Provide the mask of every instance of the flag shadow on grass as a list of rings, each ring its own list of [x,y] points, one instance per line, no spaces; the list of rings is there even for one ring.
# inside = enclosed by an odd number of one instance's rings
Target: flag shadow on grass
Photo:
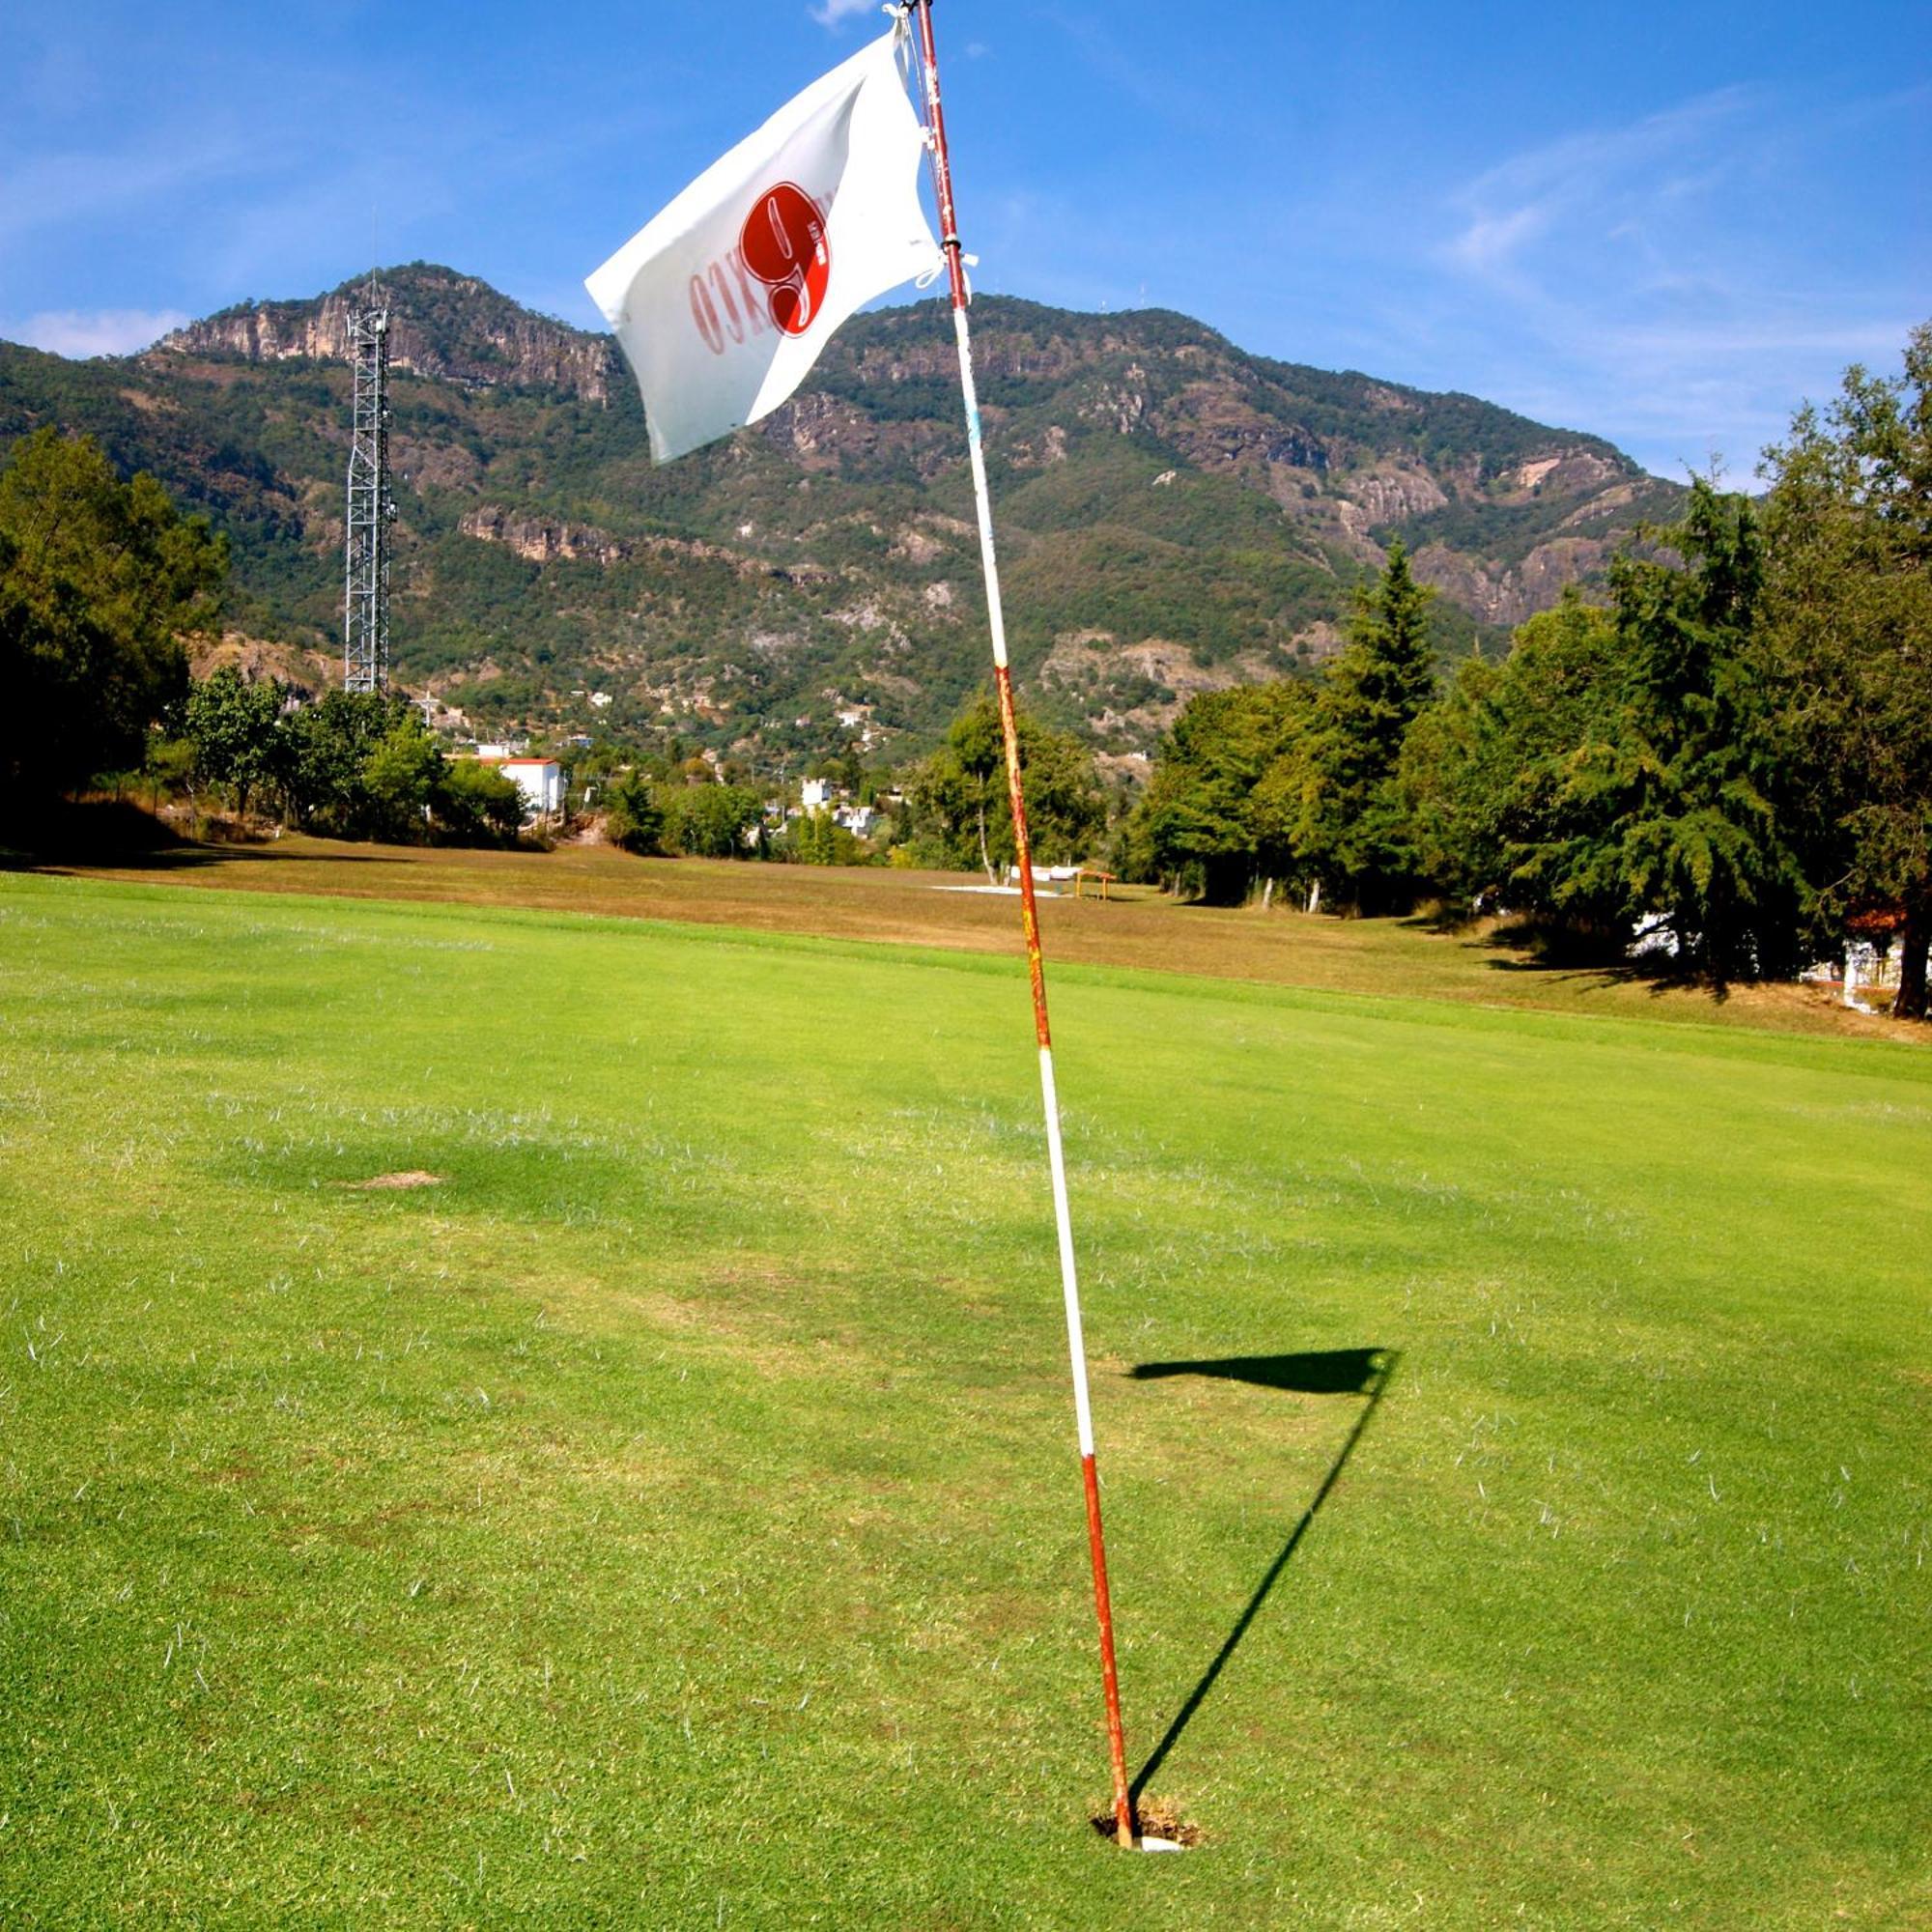
[[[1132,1781],[1131,1794],[1136,1804],[1178,1742],[1233,1656],[1338,1481],[1386,1392],[1400,1356],[1394,1350],[1351,1349],[1306,1353],[1144,1363],[1130,1371],[1136,1380],[1189,1375],[1237,1380],[1296,1393],[1360,1395],[1367,1399],[1318,1490],[1264,1576],[1218,1651]]]

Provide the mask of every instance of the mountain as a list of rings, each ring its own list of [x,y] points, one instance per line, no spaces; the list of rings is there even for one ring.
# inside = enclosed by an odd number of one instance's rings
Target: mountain
[[[646,734],[659,727],[770,766],[865,737],[891,757],[923,748],[986,674],[983,611],[951,331],[939,301],[875,312],[847,324],[793,402],[754,428],[662,469],[650,466],[637,393],[608,339],[526,311],[477,279],[418,263],[381,273],[393,313],[393,456],[399,510],[392,579],[393,665],[399,680],[459,707],[477,724]],[[1192,690],[1310,667],[1336,647],[1352,590],[1399,533],[1437,599],[1438,644],[1447,657],[1553,603],[1569,582],[1593,583],[1634,524],[1671,517],[1680,495],[1599,438],[1544,426],[1482,401],[1249,355],[1202,324],[1164,310],[1084,316],[1001,297],[975,302],[976,352],[1016,673],[1029,703],[1120,759],[1145,753]],[[45,421],[97,435],[122,466],[148,468],[231,535],[235,622],[250,636],[327,651],[338,634],[348,402],[344,320],[358,284],[309,300],[249,303],[192,324],[138,356],[77,362],[0,344],[0,445]]]
[[[532,313],[479,280],[442,270],[415,267],[388,277],[398,300],[390,342],[391,367],[470,387],[505,384],[542,387],[598,404],[608,401],[615,365],[605,339]],[[213,356],[270,363],[298,359],[342,361],[348,354],[348,313],[364,299],[365,284],[349,284],[310,301],[242,302],[165,336],[154,352],[192,360]]]

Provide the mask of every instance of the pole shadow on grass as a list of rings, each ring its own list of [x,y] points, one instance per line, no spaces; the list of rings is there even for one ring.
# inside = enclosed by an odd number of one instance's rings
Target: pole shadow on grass
[[[1137,1803],[1226,1667],[1339,1479],[1385,1394],[1399,1359],[1398,1350],[1366,1348],[1291,1354],[1142,1363],[1130,1372],[1136,1380],[1190,1376],[1237,1380],[1294,1393],[1358,1395],[1367,1399],[1319,1488],[1251,1596],[1220,1648],[1132,1781],[1131,1796]]]

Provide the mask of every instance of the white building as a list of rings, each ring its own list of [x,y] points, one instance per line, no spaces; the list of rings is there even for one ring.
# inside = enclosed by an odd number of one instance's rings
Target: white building
[[[481,761],[492,764],[516,784],[524,799],[526,818],[559,815],[564,809],[565,787],[561,767],[556,759],[531,756],[489,756],[485,753]]]
[[[828,809],[834,802],[834,787],[830,780],[808,778],[802,781],[801,804],[808,812]]]

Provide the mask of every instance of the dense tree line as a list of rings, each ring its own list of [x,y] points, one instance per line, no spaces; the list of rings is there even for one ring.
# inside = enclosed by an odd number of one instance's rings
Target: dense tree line
[[[246,681],[231,667],[220,668],[192,687],[183,708],[182,735],[190,751],[189,778],[223,792],[241,812],[266,806],[306,832],[412,843],[431,838],[463,843],[507,842],[516,837],[524,812],[523,795],[502,773],[472,758],[449,758],[428,730],[417,709],[403,696],[330,692],[314,700],[272,680]]]
[[[982,868],[990,881],[1013,861],[1015,848],[999,710],[991,693],[976,698],[952,724],[942,748],[914,768],[905,785],[909,851],[915,863],[946,869]],[[1106,801],[1090,752],[1075,739],[1020,713],[1016,721],[1029,832],[1036,864],[1071,864],[1089,856],[1099,841],[1107,820]]]
[[[639,854],[721,858],[764,857],[762,796],[745,784],[714,781],[707,768],[700,782],[695,774],[664,776],[646,764],[618,775],[608,788],[606,833],[611,841]]]
[[[1761,500],[1694,484],[1682,521],[1614,561],[1605,607],[1570,598],[1520,627],[1500,664],[1474,656],[1437,689],[1426,642],[1426,603],[1397,544],[1377,585],[1359,598],[1348,645],[1313,689],[1287,683],[1225,691],[1195,698],[1172,729],[1125,839],[1132,869],[1226,902],[1276,884],[1337,909],[1395,910],[1432,895],[1523,915],[1574,945],[1620,956],[1640,929],[1665,939],[1681,964],[1713,981],[1787,975],[1858,930],[1894,932],[1904,949],[1898,1012],[1923,1018],[1932,913],[1932,325],[1914,332],[1898,381],[1853,369],[1832,407],[1800,412],[1787,442],[1768,453]]]
[[[1347,645],[1316,685],[1294,679],[1207,694],[1191,701],[1166,739],[1144,799],[1126,831],[1125,864],[1133,875],[1163,878],[1224,903],[1281,883],[1318,902],[1371,911],[1389,910],[1414,895],[1420,873],[1399,775],[1405,744],[1432,696],[1434,676],[1426,612],[1433,594],[1416,583],[1399,541],[1378,584],[1358,594]]]
[[[190,685],[184,639],[217,627],[225,585],[228,548],[201,516],[183,516],[158,483],[144,472],[124,483],[96,441],[44,429],[19,440],[0,473],[0,711],[9,725],[0,756],[0,792],[29,812],[55,793],[152,762],[197,792],[217,794],[243,813],[266,808],[306,829],[344,836],[497,841],[516,836],[523,802],[511,781],[472,761],[447,759],[406,698],[331,693],[318,700],[272,681],[248,682],[229,667]]]
[[[762,797],[727,766],[718,775],[702,758],[647,757],[609,776],[602,791],[609,838],[640,854],[758,858],[787,863],[828,866],[892,862],[947,869],[983,869],[990,880],[1013,860],[1014,846],[999,714],[991,694],[980,694],[955,718],[941,748],[912,768],[880,831],[864,842],[825,810],[790,815],[781,826],[766,823]],[[1087,858],[1101,845],[1107,823],[1107,800],[1087,747],[1023,714],[1017,720],[1030,825],[1037,862],[1053,865]],[[886,793],[891,773],[867,766],[857,748],[816,762],[810,775],[827,778],[869,805]]]
[[[1932,325],[1913,332],[1898,380],[1853,370],[1830,406],[1802,412],[1767,460],[1761,499],[1694,485],[1679,525],[1648,533],[1613,562],[1604,605],[1571,597],[1520,628],[1500,663],[1475,655],[1438,681],[1441,625],[1400,543],[1356,600],[1345,647],[1321,674],[1197,696],[1169,732],[1147,793],[1118,836],[1124,869],[1226,902],[1279,890],[1333,910],[1396,911],[1430,896],[1511,911],[1572,946],[1618,956],[1646,928],[1712,981],[1784,974],[1858,932],[1894,936],[1904,949],[1899,1012],[1923,1016],[1932,918]],[[475,760],[450,760],[401,698],[303,696],[222,670],[190,690],[182,639],[218,623],[227,563],[225,543],[142,473],[124,483],[96,443],[45,429],[15,443],[0,478],[0,791],[27,802],[138,763],[161,734],[185,781],[320,833],[395,838],[507,839],[522,814],[515,786]],[[606,786],[612,837],[638,850],[848,863],[861,848],[827,819],[768,828],[748,773],[644,763]],[[956,717],[941,748],[910,773],[891,838],[915,863],[998,871],[1013,855],[997,712],[984,696]],[[1051,863],[1090,857],[1105,833],[1106,801],[1088,752],[1072,737],[1022,718],[1021,752],[1037,857]]]

